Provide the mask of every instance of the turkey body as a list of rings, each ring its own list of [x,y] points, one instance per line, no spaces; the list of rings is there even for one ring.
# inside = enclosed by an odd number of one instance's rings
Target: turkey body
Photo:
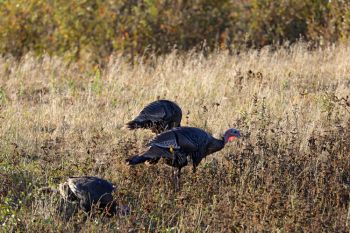
[[[227,143],[237,138],[241,137],[240,133],[237,129],[231,128],[226,131],[221,139],[217,139],[215,138],[205,131],[201,129],[193,127],[177,127],[168,131],[161,133],[148,143],[149,149],[140,155],[134,156],[126,160],[129,165],[135,165],[143,163],[147,161],[151,163],[157,163],[162,158],[164,158],[166,164],[179,169],[175,177],[175,190],[177,190],[179,186],[179,182],[182,168],[188,164],[189,160],[192,160],[193,168],[193,172],[195,172],[197,167],[203,158],[222,149]]]
[[[206,156],[222,149],[225,144],[223,139],[216,139],[208,133],[201,129],[193,127],[178,127],[160,134],[156,137],[148,144],[149,148],[148,150],[140,155],[134,156],[126,161],[131,165],[136,165],[148,161],[151,163],[157,163],[160,158],[164,158],[166,164],[178,168],[180,173],[181,168],[187,165],[190,160],[192,161],[194,172],[201,161]]]
[[[172,128],[180,126],[180,124],[182,117],[182,111],[180,107],[175,103],[171,101],[167,100],[159,100],[151,103],[146,106],[139,114],[136,118],[131,121],[127,123],[127,127],[132,130],[133,129],[142,128],[146,129],[150,129],[157,134],[163,132]]]
[[[72,202],[74,201],[78,201],[81,208],[86,212],[91,211],[92,206],[97,204],[99,208],[103,209],[111,205],[111,209],[115,210],[112,193],[115,189],[113,185],[109,182],[103,179],[95,177],[87,176],[81,177],[71,177],[65,182],[59,185],[59,191],[61,195],[64,199]]]

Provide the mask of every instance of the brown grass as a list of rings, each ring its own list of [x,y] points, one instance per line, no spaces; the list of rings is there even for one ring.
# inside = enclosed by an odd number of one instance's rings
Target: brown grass
[[[350,216],[349,202],[350,180],[350,73],[350,46],[338,46],[310,52],[302,43],[288,49],[252,51],[230,56],[223,52],[215,53],[206,58],[199,54],[178,55],[174,53],[148,62],[131,66],[120,57],[113,57],[105,68],[87,71],[81,64],[66,65],[60,58],[45,57],[39,60],[29,55],[18,62],[6,57],[0,60],[0,138],[0,174],[0,222],[4,231],[69,232],[135,232],[139,231],[162,232],[260,232],[264,231],[283,232],[319,231],[333,232],[348,231]],[[182,190],[175,194],[172,188],[171,168],[161,163],[155,166],[126,167],[124,159],[143,150],[145,144],[153,135],[149,132],[140,130],[132,132],[123,128],[124,124],[138,113],[144,105],[158,98],[174,99],[184,111],[183,124],[202,128],[218,136],[229,127],[239,128],[245,136],[202,162],[195,177],[189,168],[184,169],[182,180]],[[121,204],[128,204],[131,208],[130,216],[103,217],[88,218],[80,212],[69,220],[62,219],[57,211],[58,199],[53,195],[38,194],[38,188],[49,185],[55,187],[66,178],[75,175],[94,175],[108,179],[118,185],[116,196]]]

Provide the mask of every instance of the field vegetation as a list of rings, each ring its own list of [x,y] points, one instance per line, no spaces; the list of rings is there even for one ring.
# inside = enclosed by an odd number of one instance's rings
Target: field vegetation
[[[0,0],[0,232],[349,232],[350,216],[350,47],[350,3],[345,0],[285,0],[281,1],[267,0],[192,0],[186,1],[146,0],[142,1],[118,0],[57,0]],[[163,164],[128,167],[124,160],[145,150],[145,144],[155,135],[146,130],[128,131],[124,124],[135,117],[146,104],[157,99],[175,100],[183,109],[182,125],[200,127],[218,137],[229,127],[238,128],[243,136],[203,161],[194,175],[190,167],[183,170],[181,191],[174,192],[172,176],[173,169]],[[107,217],[94,213],[89,215],[81,211],[72,215],[70,206],[63,205],[57,194],[44,192],[43,186],[55,188],[68,176],[94,175],[109,180],[118,186],[114,196],[119,204],[130,208],[130,214]]]
[[[81,62],[68,62],[62,57],[43,55],[38,57],[30,53],[20,58],[4,57],[0,59],[0,226],[3,232],[37,232],[213,232],[348,232],[350,221],[350,58],[350,46],[338,45],[310,50],[307,44],[298,43],[288,47],[249,49],[239,52],[219,51],[208,54],[192,51],[183,54],[175,50],[164,56],[151,56],[146,60],[137,56],[132,66],[126,56],[112,55],[104,66],[96,66],[92,69],[85,69]],[[241,130],[243,137],[226,146],[223,150],[203,160],[194,176],[190,167],[183,170],[182,189],[174,193],[172,182],[172,168],[161,163],[155,166],[142,166],[131,168],[124,164],[125,159],[144,150],[146,142],[155,135],[147,131],[129,131],[123,126],[138,113],[144,105],[159,98],[175,100],[183,109],[183,125],[200,127],[218,136],[231,126]],[[94,175],[110,180],[117,185],[116,199],[123,205],[130,205],[131,215],[108,218],[100,216],[88,216],[81,211],[68,219],[60,213],[58,195],[39,192],[40,188],[47,186],[55,187],[69,176]]]
[[[63,56],[65,60],[71,61],[82,60],[86,62],[104,64],[111,54],[122,53],[132,61],[139,55],[163,54],[171,52],[175,47],[179,50],[184,51],[206,48],[209,52],[218,49],[227,49],[231,52],[238,48],[258,48],[272,44],[279,45],[303,40],[310,42],[310,47],[325,46],[332,43],[348,41],[350,36],[350,5],[348,0],[284,0],[280,1],[270,0],[176,0],[172,1],[164,0],[144,0],[140,1],[120,0],[82,0],[78,1],[64,0],[0,0],[0,54],[10,54],[16,57],[20,57],[31,51],[38,55],[46,54]]]

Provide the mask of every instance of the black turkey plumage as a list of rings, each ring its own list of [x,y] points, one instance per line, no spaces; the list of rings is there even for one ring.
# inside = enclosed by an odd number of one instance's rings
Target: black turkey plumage
[[[144,108],[135,119],[127,123],[127,127],[130,129],[134,129],[141,128],[150,129],[156,133],[160,133],[171,128],[180,126],[181,118],[182,120],[182,112],[180,107],[175,103],[171,101],[167,100],[159,100],[151,103]]]
[[[61,195],[61,199],[58,206],[57,210],[67,219],[71,218],[77,211],[79,206],[84,212],[88,213],[91,212],[93,206],[107,216],[112,216],[117,214],[126,215],[130,213],[130,209],[127,205],[123,206],[117,206],[117,201],[113,199],[112,193],[116,190],[113,184],[106,180],[97,177],[87,176],[83,176],[81,177],[72,177],[68,178],[65,182],[59,184],[59,188],[57,189],[50,187],[43,187],[38,190],[42,193],[53,193]]]
[[[98,178],[96,177],[84,176],[82,177],[71,177],[65,182],[59,185],[59,191],[64,200],[71,202],[77,201],[82,209],[86,212],[90,212],[93,205],[95,205],[100,209],[104,209],[108,208],[108,214],[115,214],[117,209],[116,204],[113,200],[112,192],[114,191],[115,187],[109,182],[103,179]]]
[[[134,165],[146,162],[147,161],[151,163],[157,163],[160,158],[164,158],[167,165],[178,168],[177,177],[179,181],[182,167],[188,165],[189,159],[192,160],[193,168],[193,172],[195,172],[197,167],[203,158],[222,149],[226,143],[231,141],[236,137],[240,137],[240,132],[237,130],[232,128],[226,131],[224,135],[221,139],[216,139],[208,133],[198,128],[190,127],[178,127],[162,133],[156,137],[148,144],[149,148],[148,150],[140,155],[137,155],[127,160],[129,165]]]

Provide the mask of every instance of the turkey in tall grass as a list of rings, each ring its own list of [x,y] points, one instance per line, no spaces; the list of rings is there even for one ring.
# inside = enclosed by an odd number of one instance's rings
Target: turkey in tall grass
[[[227,143],[241,136],[240,132],[236,129],[232,128],[228,129],[220,139],[215,138],[204,130],[193,127],[178,127],[162,133],[157,136],[148,144],[149,148],[147,151],[139,155],[134,156],[126,160],[129,165],[135,165],[143,163],[147,161],[152,164],[157,163],[162,158],[164,159],[166,164],[171,166],[177,168],[176,181],[178,187],[180,177],[182,168],[188,165],[189,160],[192,160],[193,172],[195,172],[197,167],[203,158],[224,148]]]
[[[147,105],[139,114],[136,118],[126,124],[128,128],[132,130],[138,128],[151,129],[155,133],[160,133],[170,129],[176,127],[180,126],[180,124],[182,117],[182,111],[180,107],[174,102],[167,100],[157,100]]]

